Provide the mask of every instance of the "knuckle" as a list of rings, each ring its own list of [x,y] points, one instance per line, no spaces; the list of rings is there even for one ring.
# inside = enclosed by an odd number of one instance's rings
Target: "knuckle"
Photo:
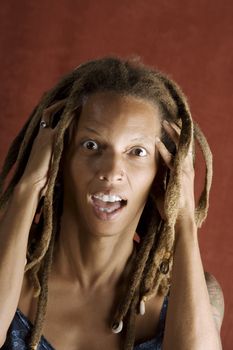
[[[50,114],[51,114],[51,110],[49,108],[45,108],[47,109],[44,109],[42,114],[44,118],[49,118]]]

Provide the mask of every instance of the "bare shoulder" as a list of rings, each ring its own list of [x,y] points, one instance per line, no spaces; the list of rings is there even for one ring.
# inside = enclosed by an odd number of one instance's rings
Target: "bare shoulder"
[[[219,283],[213,275],[207,272],[205,272],[205,277],[211,305],[212,307],[213,312],[213,316],[215,320],[217,328],[220,330],[222,324],[224,313],[224,299],[223,292]]]

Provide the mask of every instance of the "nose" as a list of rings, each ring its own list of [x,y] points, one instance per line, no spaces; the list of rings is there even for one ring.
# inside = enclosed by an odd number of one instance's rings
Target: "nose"
[[[98,172],[98,177],[100,181],[104,181],[112,183],[123,181],[125,177],[125,172],[123,168],[123,163],[121,159],[115,155],[110,155],[106,157],[104,157],[104,158],[100,164]]]

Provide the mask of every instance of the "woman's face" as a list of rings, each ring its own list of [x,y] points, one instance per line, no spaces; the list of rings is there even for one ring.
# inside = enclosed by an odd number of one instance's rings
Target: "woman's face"
[[[160,136],[161,128],[161,122],[158,109],[150,102],[130,96],[121,96],[115,93],[107,92],[103,93],[96,93],[88,97],[83,106],[74,137],[67,153],[64,168],[64,206],[74,214],[82,228],[94,234],[105,236],[117,234],[135,229],[142,213],[154,178],[157,171],[158,155],[155,140],[155,136]]]

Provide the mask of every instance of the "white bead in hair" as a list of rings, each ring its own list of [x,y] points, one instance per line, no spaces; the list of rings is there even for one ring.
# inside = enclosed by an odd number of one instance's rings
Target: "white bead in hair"
[[[144,315],[145,313],[145,300],[143,297],[140,302],[139,311],[140,315]]]
[[[116,334],[121,332],[123,328],[123,321],[121,320],[120,319],[119,323],[115,323],[112,327],[112,332]]]

